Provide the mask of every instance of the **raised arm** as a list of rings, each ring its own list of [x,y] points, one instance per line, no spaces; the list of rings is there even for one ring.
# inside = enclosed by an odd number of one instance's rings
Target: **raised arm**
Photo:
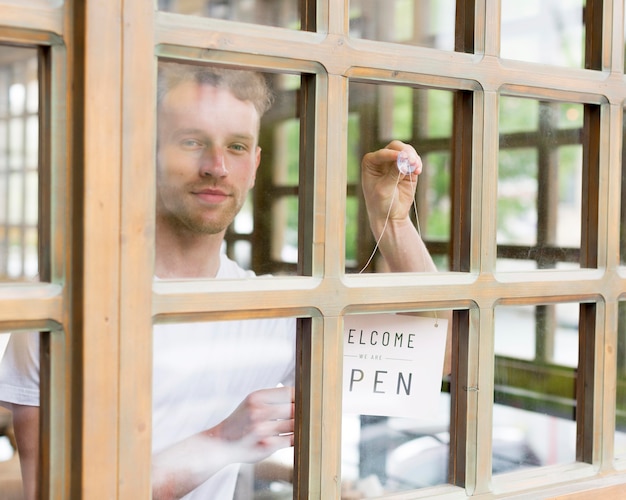
[[[378,246],[391,272],[435,272],[436,268],[422,240],[409,216],[414,199],[418,176],[422,170],[421,159],[413,147],[400,141],[393,141],[384,148],[367,154],[362,159],[362,186],[372,232],[378,242]],[[397,159],[401,151],[406,154],[414,172],[405,174],[400,173],[396,165]]]
[[[238,463],[254,463],[266,458],[276,451],[293,445],[294,417],[294,389],[289,387],[259,390],[250,394],[229,417],[215,427],[194,435],[154,455],[152,463],[153,489],[153,500],[159,500],[180,498],[199,486],[227,465]]]
[[[417,230],[409,216],[413,203],[418,177],[422,170],[422,161],[413,147],[395,139],[384,148],[367,154],[362,159],[362,185],[371,229],[390,272],[436,272],[436,267]],[[447,376],[451,371],[451,313],[447,311],[437,314],[448,320],[448,333],[443,373]],[[398,155],[402,152],[407,156],[413,172],[405,174],[400,173],[397,166]]]

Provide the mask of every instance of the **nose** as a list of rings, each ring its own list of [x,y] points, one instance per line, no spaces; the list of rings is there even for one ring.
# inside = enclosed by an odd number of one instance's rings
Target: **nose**
[[[227,175],[228,171],[226,167],[225,157],[223,151],[219,148],[210,148],[201,156],[200,175],[204,177],[212,176],[217,177],[223,177]]]

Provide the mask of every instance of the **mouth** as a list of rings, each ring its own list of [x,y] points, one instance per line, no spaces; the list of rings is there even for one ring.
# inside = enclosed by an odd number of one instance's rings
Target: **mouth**
[[[218,204],[226,200],[229,196],[227,193],[220,189],[214,188],[205,188],[203,189],[192,190],[192,194],[200,200],[208,204]]]

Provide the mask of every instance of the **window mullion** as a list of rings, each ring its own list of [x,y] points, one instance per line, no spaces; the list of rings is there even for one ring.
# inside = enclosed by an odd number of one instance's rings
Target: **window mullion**
[[[154,120],[156,96],[154,79],[137,78],[137,74],[155,75],[155,58],[146,56],[154,49],[154,10],[150,2],[123,2],[123,11],[122,90],[122,134],[121,220],[119,362],[120,379],[119,390],[119,489],[118,498],[128,500],[149,496],[151,490],[152,380],[152,296],[154,237],[153,221],[154,217],[156,175],[154,138],[156,127],[144,126]]]
[[[119,469],[119,342],[120,262],[119,257],[120,225],[120,150],[121,98],[120,87],[121,67],[121,1],[108,2],[76,2],[68,12],[72,24],[70,64],[72,75],[67,81],[72,93],[72,111],[69,117],[72,125],[73,202],[72,267],[70,280],[69,325],[66,342],[70,355],[68,386],[73,434],[71,452],[71,498],[117,498],[117,480]]]

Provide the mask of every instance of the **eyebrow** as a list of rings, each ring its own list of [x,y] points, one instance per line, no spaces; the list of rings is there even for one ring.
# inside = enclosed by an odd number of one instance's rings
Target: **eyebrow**
[[[174,132],[173,136],[176,137],[183,135],[202,135],[202,136],[206,135],[202,129],[196,128],[184,128],[178,130]],[[244,133],[237,133],[229,135],[229,137],[237,140],[241,140],[254,141],[255,137],[253,135]]]

